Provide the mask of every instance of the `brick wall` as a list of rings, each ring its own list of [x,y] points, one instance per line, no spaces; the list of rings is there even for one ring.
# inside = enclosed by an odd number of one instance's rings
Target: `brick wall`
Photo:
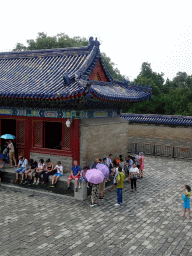
[[[45,154],[34,153],[30,153],[30,158],[31,158],[36,161],[38,162],[41,159],[43,159],[45,162],[49,157],[51,161],[55,166],[57,163],[57,161],[61,161],[61,165],[63,166],[64,170],[64,172],[70,172],[72,165],[72,157],[62,156],[53,155]]]
[[[80,159],[82,168],[85,165],[89,164],[89,165],[93,162],[96,157],[101,158],[107,157],[111,153],[116,157],[121,154],[125,156],[127,155],[128,147],[127,143],[128,141],[127,136],[128,138],[128,121],[119,117],[115,117],[111,118],[106,118],[86,119],[82,119],[80,125],[80,155],[81,159]]]
[[[106,82],[108,81],[106,76],[101,65],[101,63],[99,59],[97,63],[97,64],[89,78],[91,80],[97,80]]]
[[[133,123],[128,125],[128,142],[140,142],[144,143],[161,144],[173,146],[175,146],[192,147],[192,127],[178,126],[155,125],[153,124],[139,124]]]

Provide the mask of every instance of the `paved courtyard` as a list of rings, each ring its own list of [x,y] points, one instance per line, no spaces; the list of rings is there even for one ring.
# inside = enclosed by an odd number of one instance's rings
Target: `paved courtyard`
[[[92,208],[90,206],[90,199],[82,202],[66,196],[52,194],[39,191],[33,191],[2,184],[0,187],[0,256],[11,255],[15,256],[26,255],[36,255],[40,256],[47,255],[71,255],[78,256],[95,255],[116,256],[125,255],[192,255],[192,218],[189,220],[181,218],[182,208],[182,188],[185,183],[191,185],[192,175],[192,161],[176,160],[162,158],[158,158],[146,157],[145,164],[144,179],[138,181],[138,192],[130,193],[130,183],[125,182],[123,194],[124,202],[122,206],[117,208],[113,205],[116,203],[116,190],[110,193],[108,188],[106,191],[104,200],[99,202],[99,205]]]

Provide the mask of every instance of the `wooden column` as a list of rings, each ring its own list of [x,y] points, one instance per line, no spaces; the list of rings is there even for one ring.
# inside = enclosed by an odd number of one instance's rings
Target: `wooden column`
[[[24,156],[28,161],[30,158],[30,151],[32,147],[32,119],[31,117],[27,117],[26,119],[25,128],[25,133],[24,148]]]

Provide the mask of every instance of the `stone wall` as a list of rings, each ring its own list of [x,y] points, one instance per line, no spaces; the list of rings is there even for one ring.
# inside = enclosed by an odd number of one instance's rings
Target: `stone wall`
[[[82,119],[80,125],[80,158],[81,166],[87,165],[92,163],[96,157],[101,158],[107,157],[111,153],[116,157],[121,154],[126,156],[128,148],[127,142],[128,142],[127,136],[128,138],[128,121],[122,118],[118,117],[111,117],[109,118]]]
[[[63,156],[59,156],[55,155],[46,154],[32,153],[31,151],[30,155],[30,159],[31,158],[38,162],[40,160],[38,159],[43,159],[45,162],[49,157],[51,160],[51,161],[55,166],[57,163],[57,161],[61,161],[61,165],[63,166],[64,172],[70,172],[72,165],[72,157]]]
[[[128,128],[128,136],[127,141],[130,142],[138,142],[154,144],[160,144],[172,146],[178,147],[176,146],[187,147],[192,147],[192,127],[188,126],[171,126],[165,125],[145,124],[129,123]]]

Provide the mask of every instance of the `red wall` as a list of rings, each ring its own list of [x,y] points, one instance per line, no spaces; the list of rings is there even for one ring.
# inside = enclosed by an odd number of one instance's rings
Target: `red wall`
[[[91,80],[95,80],[100,81],[109,82],[101,65],[101,63],[99,59],[97,63],[97,64],[93,71],[92,72],[92,73],[89,78]]]
[[[18,121],[22,121],[24,126],[24,143],[20,146],[23,148],[24,156],[25,158],[29,159],[30,155],[30,152],[53,154],[64,156],[72,156],[74,161],[75,160],[80,161],[80,145],[79,130],[79,126],[80,120],[78,119],[73,119],[73,121],[70,128],[71,128],[70,139],[71,143],[71,148],[70,152],[66,152],[63,150],[57,150],[45,148],[37,148],[33,147],[32,143],[33,139],[32,137],[33,135],[33,128],[32,130],[33,124],[32,126],[33,121],[60,122],[65,123],[67,119],[59,118],[54,118],[34,117],[30,117],[10,116],[0,115],[0,125],[1,123],[1,119],[15,119],[18,123]],[[1,124],[0,127],[1,129]]]

